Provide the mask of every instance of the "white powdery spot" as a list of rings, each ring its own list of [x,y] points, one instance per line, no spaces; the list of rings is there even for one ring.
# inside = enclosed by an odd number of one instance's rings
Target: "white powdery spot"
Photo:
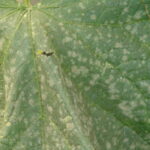
[[[122,141],[125,143],[129,142],[129,140],[130,139],[126,138]]]
[[[84,7],[83,2],[82,4],[80,1],[79,6],[81,9],[85,9],[85,5]]]
[[[78,56],[78,54],[74,51],[68,51],[68,56],[73,57],[74,57],[74,58]]]
[[[127,49],[123,49],[123,54],[126,54],[124,55],[129,54],[129,51]]]
[[[16,68],[15,67],[11,67],[10,72],[12,74],[16,72]]]
[[[136,146],[135,144],[132,144],[130,147],[131,150],[135,150]]]
[[[98,60],[96,60],[95,63],[96,66],[101,66],[101,62]]]
[[[123,3],[124,6],[128,5],[128,3],[129,2],[125,1]]]
[[[123,48],[122,43],[117,42],[116,44],[115,42],[115,48],[122,48],[122,46]]]
[[[84,66],[80,66],[76,67],[78,66],[74,66],[71,68],[72,72],[73,73],[77,75],[82,74],[83,75],[87,75],[89,71],[90,70],[86,67]]]
[[[24,1],[22,0],[15,0],[19,3],[22,3]]]
[[[67,52],[67,53],[70,58],[72,56],[72,52],[70,51]]]
[[[46,100],[47,98],[47,94],[46,93],[42,93],[41,97],[42,97],[43,100]]]
[[[57,25],[62,26],[63,26],[65,25],[61,22]]]
[[[68,130],[72,130],[74,128],[74,124],[72,123],[68,123],[67,122],[66,127]]]
[[[95,84],[97,80],[97,78],[98,80],[100,76],[98,75],[100,74],[95,74],[92,76],[92,80],[90,81],[90,85],[93,85],[91,86],[95,85]]]
[[[67,43],[73,40],[72,39],[71,37],[66,37],[63,39],[63,43]]]
[[[88,34],[86,37],[86,39],[90,39],[92,35],[93,34]]]
[[[82,66],[80,67],[80,71],[83,75],[88,73],[89,71],[86,67]]]
[[[73,86],[71,80],[67,79],[66,78],[66,82],[68,87],[72,87]]]
[[[89,64],[94,65],[94,60],[93,59],[89,59]]]
[[[82,62],[87,62],[87,58],[82,58]]]
[[[14,58],[11,60],[11,64],[15,64],[16,63],[16,59]]]
[[[34,106],[34,100],[31,99],[28,101],[31,106]]]
[[[77,57],[78,56],[76,52],[72,52],[72,57]]]
[[[131,33],[133,34],[137,34],[138,32],[138,28],[136,26],[132,28]]]
[[[147,37],[146,33],[145,35],[141,36],[140,39],[142,42],[145,42],[145,40]]]
[[[85,87],[84,89],[85,91],[89,91],[90,89],[90,87]]]
[[[145,89],[149,94],[150,92],[150,83],[148,82],[143,81],[143,82],[140,83],[140,84],[144,90]]]
[[[70,13],[71,13],[71,9],[68,9],[67,12]]]
[[[101,76],[98,74],[94,74],[93,77],[94,80],[96,80]]]
[[[107,62],[105,64],[105,69],[110,69],[114,68],[113,65]]]
[[[128,102],[125,101],[123,102],[118,105],[121,110],[122,110],[123,114],[131,118],[133,118],[132,110],[131,110],[129,105]]]
[[[85,16],[85,13],[80,14],[83,16]]]
[[[77,75],[81,74],[80,73],[80,69],[76,66],[74,66],[71,68],[72,72],[73,73]]]
[[[107,150],[111,149],[111,144],[108,142],[106,142],[106,146]]]
[[[99,41],[99,37],[97,36],[96,36],[93,38],[95,42],[98,42]]]
[[[66,123],[72,121],[72,117],[70,116],[66,116],[66,117],[62,119],[61,118],[62,122]]]
[[[26,14],[22,17],[27,18],[27,14]]]
[[[116,89],[116,85],[117,84],[113,83],[109,85],[109,91],[111,94],[115,94],[119,92],[117,88]]]
[[[12,124],[9,122],[7,122],[6,125],[8,127]]]
[[[129,11],[128,7],[126,7],[123,9],[123,13],[127,13]]]
[[[95,16],[94,14],[90,16],[90,19],[95,20],[96,20],[96,14]]]
[[[134,16],[135,19],[140,19],[142,16],[142,11],[137,11],[135,15]]]
[[[122,62],[123,60],[124,62],[127,61],[128,58],[125,54],[122,58]]]
[[[101,4],[101,2],[97,2],[97,6],[100,6]]]
[[[47,108],[50,113],[53,112],[53,108],[51,106],[47,106]]]
[[[37,71],[42,71],[42,69],[40,65],[39,65],[37,69],[39,70]]]
[[[112,36],[112,35],[108,33],[107,35],[110,39]]]
[[[131,30],[131,25],[128,25],[124,28],[129,31]]]
[[[45,80],[45,76],[43,74],[41,77],[41,81],[43,84]]]
[[[4,137],[0,135],[0,139],[2,139]]]

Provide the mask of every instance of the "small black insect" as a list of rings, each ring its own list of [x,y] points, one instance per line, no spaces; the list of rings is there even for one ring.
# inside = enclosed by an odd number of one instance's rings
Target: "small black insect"
[[[47,52],[43,51],[41,54],[43,55],[50,56],[54,54],[54,52]]]

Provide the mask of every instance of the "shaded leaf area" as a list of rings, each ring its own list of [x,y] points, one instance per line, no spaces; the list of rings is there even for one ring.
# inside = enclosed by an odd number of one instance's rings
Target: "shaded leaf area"
[[[14,9],[1,9],[0,32],[1,55],[0,60],[1,65],[0,68],[0,93],[1,103],[0,112],[3,112],[0,119],[0,149],[5,150],[55,150],[59,149],[64,150],[129,150],[148,150],[150,141],[150,129],[149,92],[150,86],[149,78],[150,74],[149,49],[149,5],[144,1],[136,1],[132,0],[124,2],[120,0],[106,0],[100,1],[76,0],[61,0],[53,1],[43,0],[31,11],[25,12],[22,8],[9,15],[8,14]],[[37,55],[38,49],[48,52],[54,52],[54,55],[47,57],[43,55]]]

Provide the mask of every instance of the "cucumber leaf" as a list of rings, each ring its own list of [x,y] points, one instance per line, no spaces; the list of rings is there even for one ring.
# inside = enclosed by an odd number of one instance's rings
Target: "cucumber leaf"
[[[150,11],[150,2],[147,0],[139,0],[141,1],[129,0],[124,1],[118,0],[37,0],[1,0],[0,5],[0,150],[150,150],[150,63],[149,59],[150,55],[150,50],[149,46],[150,38],[149,27]],[[53,53],[48,57],[47,53]]]

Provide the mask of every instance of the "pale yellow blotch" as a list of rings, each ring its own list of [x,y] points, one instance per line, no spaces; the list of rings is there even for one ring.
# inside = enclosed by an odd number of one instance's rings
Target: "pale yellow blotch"
[[[37,6],[39,9],[41,5],[41,3],[38,3]]]
[[[72,123],[68,123],[67,122],[66,127],[68,130],[72,130],[74,128],[74,124]]]
[[[50,122],[50,127],[54,128],[56,125],[52,122]]]
[[[72,87],[73,86],[71,80],[67,79],[66,78],[66,82],[68,86],[68,87]]]
[[[80,1],[79,6],[81,9],[85,9],[85,5],[84,7],[83,2],[82,4]]]
[[[111,144],[108,142],[106,142],[106,147],[108,150],[111,149]]]
[[[71,116],[67,116],[63,119],[61,120],[64,122],[68,122],[72,120],[72,117]]]
[[[96,20],[96,15],[92,14],[94,15],[92,15],[89,17],[93,20]]]
[[[6,124],[7,127],[11,125],[10,121],[9,123],[8,121]]]
[[[19,3],[23,3],[23,0],[15,0]]]
[[[51,106],[47,106],[47,108],[49,112],[53,112],[53,108]]]
[[[39,55],[40,55],[44,52],[42,50],[38,50],[36,54]]]
[[[123,48],[122,43],[117,42],[116,44],[115,42],[115,48],[122,48],[122,46]]]

